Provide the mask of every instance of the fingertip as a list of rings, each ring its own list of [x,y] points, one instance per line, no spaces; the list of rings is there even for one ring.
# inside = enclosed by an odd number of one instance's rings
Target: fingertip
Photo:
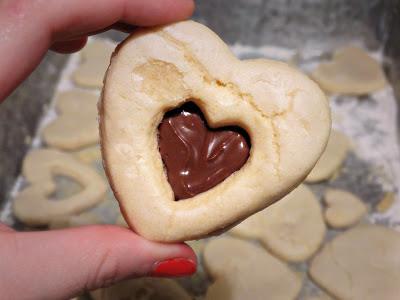
[[[72,297],[88,289],[97,289],[127,278],[146,276],[162,276],[171,277],[192,275],[196,270],[197,262],[195,253],[190,247],[183,243],[174,243],[166,244],[149,241],[126,228],[112,225],[94,225],[68,229],[50,231],[14,233],[13,243],[8,243],[6,256],[15,258],[8,261],[10,271],[8,283],[11,290],[20,290],[23,286],[34,299],[55,299]],[[19,249],[29,249],[29,254],[21,255],[15,252]],[[18,272],[18,269],[12,269],[16,265],[24,267],[24,272]],[[47,275],[32,278],[31,274],[35,274],[39,272]],[[19,282],[12,281],[13,276],[19,276]],[[35,289],[38,285],[42,289]]]
[[[182,19],[186,19],[193,15],[195,8],[195,4],[193,0],[182,0],[182,8],[181,13],[182,13],[181,17]]]
[[[160,276],[169,277],[188,276],[196,272],[197,266],[197,260],[196,255],[192,248],[184,243],[163,243],[146,240],[129,229],[117,226],[107,225],[109,226],[90,226],[80,230],[87,231],[81,235],[90,237],[96,241],[97,252],[103,255],[92,256],[89,263],[91,272],[89,276],[91,279],[86,285],[92,288],[98,288],[103,286],[105,282],[109,282],[111,277],[112,282],[118,281],[126,278],[146,276]],[[109,263],[107,267],[100,268],[102,271],[94,276],[93,270],[99,270],[99,265],[105,260],[105,256],[107,261],[114,260],[114,263]],[[92,244],[87,249],[92,253]],[[117,269],[112,266],[119,266]],[[110,278],[106,280],[103,278]]]
[[[164,243],[148,240],[132,231],[131,229],[124,227],[112,225],[93,225],[67,230],[70,231],[77,230],[72,236],[73,239],[92,240],[89,246],[89,250],[93,245],[97,245],[98,249],[103,248],[109,248],[113,252],[117,251],[122,258],[132,257],[143,262],[151,263],[171,258],[185,258],[197,263],[197,258],[193,249],[185,243]],[[136,257],[131,256],[134,253]]]
[[[197,268],[197,264],[195,261],[185,258],[174,258],[170,259],[156,263],[150,275],[154,277],[180,277],[192,275],[196,272]]]
[[[161,263],[170,262],[171,276],[184,276],[193,274],[197,268],[197,256],[193,249],[184,242],[168,243],[157,242],[148,240],[134,232],[129,228],[110,225],[104,225],[100,226],[91,226],[87,228],[90,235],[97,235],[97,239],[101,241],[106,241],[106,247],[111,244],[114,248],[118,248],[118,251],[127,263],[129,256],[131,260],[133,254],[135,259],[131,261],[132,265],[140,264],[142,268],[135,267],[126,273],[128,277],[133,276],[137,276],[154,275],[155,268]],[[182,265],[188,267],[182,269]],[[124,252],[122,249],[126,249]]]
[[[153,26],[175,22],[187,19],[192,15],[195,7],[194,0],[169,0],[157,1],[151,0],[146,3],[147,5],[138,9],[138,3],[133,1],[126,4],[123,19],[124,22],[135,24],[141,26]]]
[[[184,243],[182,243],[182,253],[184,253],[184,256],[190,259],[196,263],[197,266],[197,256],[195,252],[188,244]]]

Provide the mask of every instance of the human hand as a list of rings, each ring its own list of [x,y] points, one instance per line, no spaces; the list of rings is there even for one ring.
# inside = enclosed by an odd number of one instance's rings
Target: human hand
[[[0,294],[2,299],[67,299],[87,290],[98,288],[126,278],[145,275],[162,276],[188,275],[196,270],[196,257],[192,250],[184,244],[163,244],[147,241],[126,228],[114,226],[95,226],[53,231],[31,232],[17,232],[0,223]],[[157,25],[183,19],[189,16],[193,9],[193,0],[17,0],[0,0],[0,59],[1,63],[0,76],[0,102],[6,98],[11,92],[38,64],[49,48],[62,53],[77,51],[85,45],[88,34],[106,29],[119,22],[141,26]]]
[[[0,79],[0,102],[6,98],[17,85],[27,77],[39,63],[49,48],[62,53],[74,52],[82,48],[86,43],[87,35],[107,29],[116,24],[124,23],[129,25],[144,26],[154,26],[184,19],[190,16],[194,7],[193,0],[54,0],[0,0],[0,54],[1,60]]]
[[[0,223],[0,299],[69,299],[87,290],[91,290],[109,285],[126,278],[145,276],[171,276],[188,275],[196,271],[196,257],[192,250],[184,244],[163,244],[147,241],[126,228],[115,226],[89,226],[78,228],[51,231],[29,232],[17,232]]]

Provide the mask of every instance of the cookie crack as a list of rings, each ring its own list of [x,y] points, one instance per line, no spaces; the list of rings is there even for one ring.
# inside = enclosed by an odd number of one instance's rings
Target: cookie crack
[[[195,67],[202,75],[204,81],[211,83],[213,80],[213,78],[204,65],[197,59],[191,54],[191,52],[186,45],[186,44],[180,41],[164,31],[163,31],[159,33],[160,37],[161,37],[174,45],[179,49],[182,50],[185,60]]]
[[[243,93],[238,87],[238,86],[231,82],[224,83],[220,80],[216,79],[213,81],[216,86],[227,88],[230,92],[249,104],[254,109],[265,119],[270,123],[272,131],[272,142],[275,153],[277,159],[273,161],[273,167],[276,174],[280,179],[281,175],[280,172],[281,154],[280,133],[278,128],[275,123],[275,118],[283,115],[281,113],[277,113],[273,115],[266,114],[264,111],[257,106],[252,95],[248,93]],[[290,109],[293,105],[289,105]]]

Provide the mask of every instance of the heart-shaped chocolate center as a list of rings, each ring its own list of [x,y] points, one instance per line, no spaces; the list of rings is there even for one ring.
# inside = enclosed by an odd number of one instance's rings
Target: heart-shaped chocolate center
[[[246,132],[239,127],[233,126],[214,129],[209,127],[200,109],[194,103],[189,102],[178,108],[166,113],[159,127],[159,150],[167,172],[168,180],[174,192],[176,200],[186,199],[208,190],[215,186],[243,166],[249,157],[250,140]]]

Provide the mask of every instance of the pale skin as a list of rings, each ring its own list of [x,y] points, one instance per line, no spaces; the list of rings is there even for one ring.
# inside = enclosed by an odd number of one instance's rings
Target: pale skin
[[[184,244],[164,244],[148,241],[128,229],[115,226],[94,226],[54,231],[28,232],[17,232],[0,222],[0,296],[5,299],[69,299],[86,291],[99,288],[126,278],[137,277],[153,274],[155,265],[159,262],[175,258],[181,258],[196,262],[196,257],[191,248]],[[65,53],[77,51],[85,45],[88,35],[109,28],[119,22],[137,26],[149,26],[163,24],[184,19],[191,15],[194,5],[192,0],[13,0],[0,0],[0,103],[4,100],[37,66],[49,48],[55,51]]]

